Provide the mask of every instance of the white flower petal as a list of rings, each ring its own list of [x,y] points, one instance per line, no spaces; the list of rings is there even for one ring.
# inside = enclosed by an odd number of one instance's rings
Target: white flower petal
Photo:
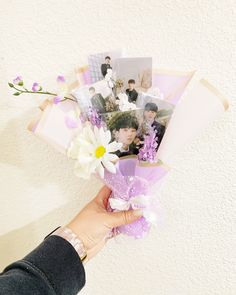
[[[85,179],[89,179],[91,175],[92,171],[88,165],[81,165],[77,162],[76,162],[74,167],[74,171],[76,175],[77,176]]]
[[[73,142],[72,142],[67,150],[67,156],[70,158],[75,159],[77,158],[79,153],[79,149],[77,145]]]
[[[92,144],[96,144],[96,140],[95,133],[92,131],[91,126],[86,126],[88,127],[84,130],[85,136]]]
[[[95,161],[94,159],[92,163],[91,161],[90,167],[91,165],[91,169],[94,173],[95,171],[100,164],[101,166],[101,159],[95,159]]]
[[[94,159],[93,157],[86,155],[81,153],[79,156],[78,161],[81,165],[87,164],[91,163]]]
[[[113,162],[119,159],[119,157],[117,155],[113,154],[107,153],[105,157],[106,157],[106,159],[112,162]]]
[[[101,178],[104,178],[104,167],[100,164],[97,168],[97,170]]]
[[[122,143],[119,143],[115,141],[113,141],[113,142],[109,144],[107,148],[106,147],[107,152],[111,153],[116,151],[120,149],[122,147]]]
[[[115,165],[104,157],[102,161],[102,162],[107,170],[112,173],[115,173],[116,172],[116,168]]]
[[[94,133],[95,143],[94,144],[98,146],[102,144],[100,144],[101,142],[100,128],[99,130],[97,127],[98,126],[94,126]]]
[[[110,130],[107,130],[105,133],[105,144],[106,146],[110,143],[111,139],[111,134]]]
[[[83,146],[87,146],[91,145],[91,142],[87,141],[85,138],[81,137],[77,139],[77,145],[82,147]]]
[[[105,132],[103,128],[99,128],[101,129],[98,129],[98,135],[97,139],[99,139],[97,141],[99,145],[105,145]]]

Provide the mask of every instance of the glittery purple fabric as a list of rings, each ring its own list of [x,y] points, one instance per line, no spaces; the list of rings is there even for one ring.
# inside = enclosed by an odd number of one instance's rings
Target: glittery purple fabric
[[[157,136],[155,131],[151,126],[149,133],[150,134],[145,135],[144,138],[144,144],[143,146],[139,151],[138,157],[140,161],[141,160],[150,162],[154,162],[156,156],[157,150],[156,152],[157,146]]]
[[[126,200],[126,201],[135,196],[141,195],[145,195],[147,196],[150,192],[153,185],[158,182],[166,175],[168,170],[162,165],[141,165],[137,158],[124,158],[126,159],[121,159],[117,162],[116,167],[117,169],[115,175],[105,170],[104,182],[107,186],[111,188],[112,192],[111,198],[114,198]],[[143,217],[142,217],[131,224],[119,227],[115,229],[115,232],[122,233],[135,238],[141,238],[145,236],[149,231],[151,224]],[[149,206],[159,206],[158,200],[156,198],[156,204],[153,203]],[[111,206],[107,210],[112,211]]]
[[[90,106],[87,112],[88,113],[81,113],[80,118],[82,123],[86,123],[84,122],[88,121],[94,126],[98,126],[96,127],[100,128],[105,126],[105,124],[102,120],[102,117],[100,113],[98,113],[96,109]]]

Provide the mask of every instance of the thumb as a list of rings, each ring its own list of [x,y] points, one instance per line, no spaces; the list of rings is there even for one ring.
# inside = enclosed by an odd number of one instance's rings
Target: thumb
[[[138,209],[139,210],[132,210],[116,212],[109,213],[110,222],[110,226],[114,227],[118,227],[118,226],[130,224],[138,219],[143,216],[143,214],[142,210]]]

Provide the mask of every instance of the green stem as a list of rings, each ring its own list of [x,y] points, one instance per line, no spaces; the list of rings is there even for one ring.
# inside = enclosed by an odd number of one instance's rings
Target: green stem
[[[30,91],[24,88],[26,90],[23,90],[19,89],[14,86],[13,87],[13,88],[21,93],[25,93],[38,94],[44,94],[48,95],[57,96],[57,94],[48,92],[36,91],[38,92]],[[63,100],[61,100],[61,102],[67,100],[67,99],[73,101],[77,102],[76,98],[74,99],[65,96]],[[74,97],[73,94],[72,96]]]

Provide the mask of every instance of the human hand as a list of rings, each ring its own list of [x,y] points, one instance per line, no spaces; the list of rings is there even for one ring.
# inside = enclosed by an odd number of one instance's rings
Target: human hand
[[[111,236],[113,228],[131,223],[138,219],[142,216],[142,210],[134,210],[115,212],[107,212],[106,208],[107,208],[108,201],[111,191],[108,187],[104,186],[93,200],[86,205],[75,217],[66,227],[70,228],[78,237],[83,243],[87,254],[86,262],[93,257],[102,249],[106,242]]]

